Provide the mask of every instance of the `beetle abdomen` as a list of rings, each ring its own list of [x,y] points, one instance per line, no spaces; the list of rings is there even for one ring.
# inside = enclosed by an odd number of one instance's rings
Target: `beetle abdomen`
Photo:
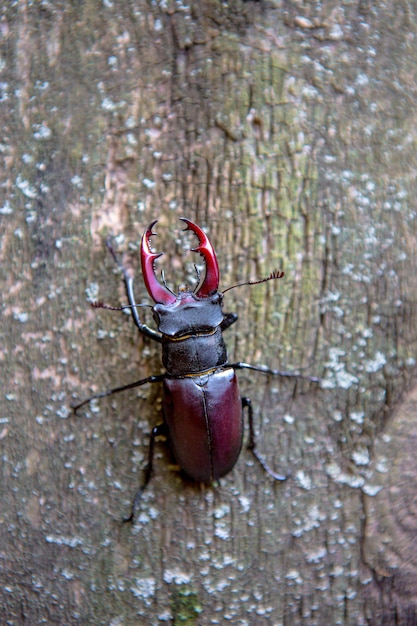
[[[243,430],[242,415],[242,408],[237,379],[232,368],[215,370],[208,374],[181,378],[165,378],[163,385],[163,408],[165,421],[169,430],[169,438],[173,452],[180,466],[193,480],[207,482],[218,479],[228,473],[234,466],[241,450]]]

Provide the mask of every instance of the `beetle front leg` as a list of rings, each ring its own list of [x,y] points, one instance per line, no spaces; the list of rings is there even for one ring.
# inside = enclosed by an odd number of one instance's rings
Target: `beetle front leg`
[[[250,399],[246,397],[242,397],[242,411],[247,408],[249,427],[249,440],[248,444],[247,449],[250,450],[258,462],[267,473],[273,478],[278,481],[282,481],[286,480],[287,476],[275,473],[268,465],[259,455],[256,450],[256,443],[254,426],[253,421],[253,411],[252,404]]]
[[[123,523],[131,522],[133,521],[136,510],[145,489],[150,481],[153,470],[154,449],[156,436],[167,436],[167,427],[165,423],[161,423],[153,428],[151,432],[148,454],[148,462],[145,471],[144,481],[140,488],[136,492],[132,505],[129,517],[123,519]]]
[[[144,335],[160,343],[162,341],[160,333],[150,328],[141,322],[138,313],[133,291],[133,278],[129,276],[128,271],[119,260],[115,252],[110,240],[107,240],[106,245],[113,259],[119,268],[123,275],[126,293],[131,309],[132,318],[139,331]]]
[[[225,330],[234,324],[238,319],[238,315],[234,313],[224,313],[224,318],[220,325],[221,330],[223,331]]]

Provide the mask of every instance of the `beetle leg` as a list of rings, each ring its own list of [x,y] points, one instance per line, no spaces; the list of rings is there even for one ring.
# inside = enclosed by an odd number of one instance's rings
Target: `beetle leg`
[[[321,380],[320,378],[290,372],[271,369],[267,367],[263,366],[257,366],[249,364],[242,362],[227,365],[234,369],[248,369],[271,375],[283,377],[288,378],[292,378],[304,380],[314,383],[320,384]]]
[[[140,488],[136,492],[132,505],[129,517],[123,519],[124,524],[125,523],[133,521],[136,510],[144,491],[150,481],[152,475],[153,467],[154,452],[155,440],[157,436],[167,436],[167,427],[165,423],[161,423],[153,428],[151,432],[148,454],[148,462],[145,471],[144,481]]]
[[[162,374],[160,375],[154,375],[129,384],[114,388],[110,390],[93,395],[76,405],[71,405],[71,407],[75,413],[83,406],[93,400],[109,396],[120,392],[138,387],[148,383],[161,382],[166,378],[166,374]]]
[[[220,325],[221,330],[223,331],[225,330],[234,324],[238,319],[238,315],[234,313],[224,313],[224,318]]]
[[[110,240],[107,240],[106,245],[112,257],[122,273],[124,280],[126,293],[131,309],[133,320],[139,331],[144,335],[156,341],[160,342],[162,341],[160,333],[150,328],[146,324],[142,324],[139,317],[133,291],[133,278],[129,276],[127,270],[119,260],[115,252]]]
[[[274,472],[268,465],[259,455],[256,450],[256,444],[254,427],[253,422],[253,413],[252,404],[249,398],[246,397],[242,397],[242,409],[247,408],[249,427],[249,440],[247,448],[250,450],[256,459],[265,471],[273,478],[278,481],[282,481],[286,480],[287,476],[281,475]]]

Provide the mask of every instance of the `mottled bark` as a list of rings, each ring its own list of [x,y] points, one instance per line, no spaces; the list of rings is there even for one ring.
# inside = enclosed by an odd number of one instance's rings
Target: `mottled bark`
[[[416,391],[412,389],[416,349],[416,154],[417,16],[412,3],[249,1],[158,2],[132,1],[20,2],[1,8],[0,71],[2,133],[0,211],[2,310],[1,336],[2,390],[0,429],[2,472],[0,527],[0,622],[6,624],[216,624],[351,625],[416,623],[413,424]],[[285,279],[225,293],[225,310],[239,313],[239,323],[225,331],[231,359],[322,376],[322,388],[240,371],[242,393],[253,400],[260,452],[276,471],[292,473],[284,484],[273,483],[244,450],[233,472],[214,486],[194,485],[181,478],[163,444],[158,444],[155,471],[134,526],[120,523],[143,476],[150,430],[160,420],[160,387],[153,385],[103,400],[73,416],[69,407],[77,398],[161,372],[159,347],[140,337],[127,314],[89,308],[89,298],[117,305],[125,300],[121,278],[103,244],[110,233],[120,254],[136,274],[137,300],[148,303],[138,266],[138,243],[146,225],[158,218],[154,248],[165,253],[158,263],[172,288],[195,280],[190,238],[179,235],[181,215],[206,228],[219,256],[222,288],[284,269]],[[150,310],[140,312],[151,325]]]

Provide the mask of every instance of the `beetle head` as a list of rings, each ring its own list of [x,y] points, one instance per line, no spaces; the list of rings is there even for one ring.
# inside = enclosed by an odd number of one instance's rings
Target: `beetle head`
[[[169,304],[157,303],[153,308],[154,319],[158,326],[159,331],[166,336],[179,338],[188,335],[195,335],[209,333],[213,332],[222,322],[224,316],[222,310],[222,294],[218,292],[204,298],[197,298],[193,293],[187,292],[183,292],[178,294],[174,302]]]
[[[215,253],[211,243],[202,229],[186,218],[180,218],[186,225],[186,230],[192,230],[197,236],[200,244],[191,250],[200,254],[205,259],[205,274],[204,278],[193,291],[180,292],[176,295],[158,281],[155,275],[154,264],[156,259],[160,257],[162,253],[153,253],[150,248],[150,237],[154,235],[152,229],[156,221],[149,226],[142,237],[141,250],[142,271],[145,284],[149,294],[156,303],[153,309],[155,320],[161,333],[170,336],[182,336],[186,334],[200,332],[209,332],[218,326],[223,319],[222,306],[222,294],[218,293],[219,277],[219,269]]]

